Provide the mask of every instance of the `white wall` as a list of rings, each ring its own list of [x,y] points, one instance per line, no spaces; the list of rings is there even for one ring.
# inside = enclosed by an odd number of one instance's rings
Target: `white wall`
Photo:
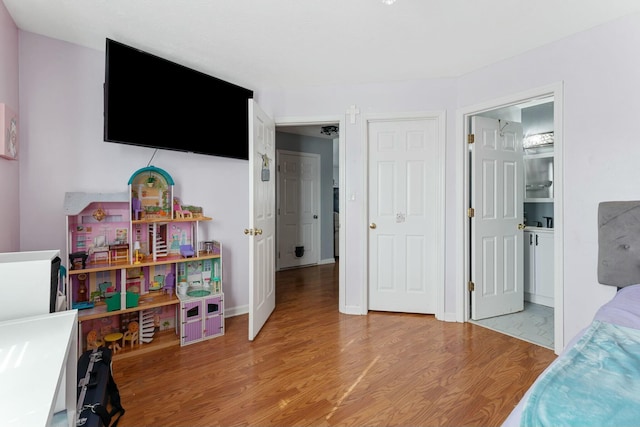
[[[610,200],[637,200],[640,196],[637,165],[633,159],[640,157],[640,145],[637,140],[637,117],[640,110],[640,60],[638,53],[640,38],[640,15],[635,15],[591,30],[459,78],[459,106],[465,106],[557,82],[564,81],[564,219],[564,280],[565,340],[570,338],[590,321],[598,307],[613,295],[615,289],[597,284],[597,210],[599,202]]]
[[[347,197],[344,208],[346,229],[345,244],[345,254],[341,254],[341,268],[346,268],[346,288],[345,303],[348,312],[359,312],[362,308],[365,288],[367,231],[365,189],[365,166],[363,118],[371,114],[389,114],[422,111],[443,111],[455,112],[455,79],[440,79],[436,80],[335,87],[320,87],[283,90],[279,89],[258,91],[260,105],[275,118],[277,123],[280,118],[333,116],[344,114],[351,105],[356,105],[360,111],[355,124],[351,124],[348,117],[340,131],[346,140],[346,154],[345,161],[347,173],[346,184],[339,189]],[[446,310],[453,312],[455,300],[455,288],[447,276]],[[447,271],[454,271],[455,246],[449,246],[448,240],[446,251]],[[446,194],[454,194],[455,190],[452,169],[447,169]],[[455,118],[453,114],[447,118],[447,134],[454,134]],[[454,235],[454,223],[447,218],[446,228],[448,237]],[[447,197],[447,212],[453,211],[455,199]],[[453,158],[455,152],[452,144],[447,146],[447,157]]]
[[[276,117],[335,114],[343,112],[352,104],[356,104],[364,115],[371,113],[445,109],[447,113],[446,208],[446,276],[445,316],[449,317],[454,310],[456,288],[463,285],[454,282],[456,272],[455,255],[462,242],[456,242],[453,220],[458,217],[455,195],[455,181],[463,178],[460,165],[455,164],[454,147],[460,142],[455,139],[455,109],[473,105],[559,82],[564,81],[564,117],[565,249],[564,338],[569,338],[590,321],[597,307],[612,296],[614,289],[597,284],[597,206],[600,201],[637,199],[640,195],[637,185],[637,164],[629,159],[640,157],[640,144],[636,143],[636,117],[640,109],[640,63],[638,52],[640,37],[640,14],[591,30],[452,80],[439,80],[344,87],[261,91],[261,104]],[[346,202],[347,241],[346,256],[351,269],[347,272],[347,305],[358,305],[366,288],[365,275],[366,207],[363,203],[364,176],[363,161],[364,140],[360,117],[355,125],[346,125],[347,167],[345,195],[356,194],[356,200]]]
[[[68,191],[101,192],[105,193],[126,191],[129,178],[137,169],[147,166],[153,154],[153,149],[103,142],[103,111],[104,53],[22,31],[20,35],[20,66],[22,119],[21,191],[20,250],[60,249],[66,257],[65,238],[64,194]],[[205,215],[213,217],[213,222],[204,223],[202,238],[220,240],[223,245],[223,261],[226,304],[230,313],[248,303],[248,272],[246,266],[248,242],[242,231],[248,225],[248,162],[202,155],[159,150],[151,164],[167,171],[175,181],[175,193],[186,204],[203,206]],[[172,111],[167,107],[167,126],[178,126],[179,111]]]
[[[640,61],[637,56],[640,39],[640,16],[630,16],[458,78],[350,86],[258,90],[255,98],[274,119],[343,115],[350,105],[356,105],[361,112],[355,125],[346,120],[342,131],[346,141],[346,182],[342,190],[347,197],[345,212],[348,234],[346,238],[347,278],[346,306],[356,310],[362,306],[365,289],[366,223],[363,118],[370,114],[443,110],[447,111],[445,316],[450,317],[455,312],[456,278],[456,253],[462,242],[455,242],[456,184],[461,178],[460,165],[455,164],[456,109],[555,83],[564,81],[564,179],[565,335],[567,339],[590,321],[597,307],[613,295],[614,289],[596,284],[597,206],[600,201],[639,199],[637,164],[632,160],[640,157],[640,144],[636,143],[636,117],[640,109]],[[21,165],[21,251],[64,246],[64,219],[61,202],[65,191],[122,191],[132,172],[148,163],[152,150],[104,143],[102,139],[102,91],[104,54],[20,31],[21,114],[27,117],[28,155]],[[216,219],[208,228],[209,236],[225,243],[225,271],[229,305],[242,306],[248,304],[246,261],[248,243],[242,234],[248,214],[246,162],[189,154],[160,151],[152,163],[172,174],[177,183],[177,192],[187,203],[200,204]]]

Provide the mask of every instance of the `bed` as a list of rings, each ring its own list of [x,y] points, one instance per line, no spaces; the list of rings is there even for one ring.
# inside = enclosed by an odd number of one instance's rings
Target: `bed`
[[[602,202],[598,211],[598,282],[604,285],[615,286],[619,289],[615,296],[598,310],[591,323],[572,339],[563,352],[537,379],[505,421],[502,427],[529,426],[640,426],[640,232],[640,201],[627,202]]]

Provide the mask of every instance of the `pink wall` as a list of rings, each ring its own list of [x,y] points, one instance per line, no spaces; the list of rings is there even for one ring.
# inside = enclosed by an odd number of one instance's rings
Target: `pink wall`
[[[0,252],[11,252],[20,250],[20,240],[19,227],[20,223],[19,182],[19,161],[0,158],[0,198],[2,205],[0,212]],[[18,44],[18,30],[2,1],[0,3],[0,102],[7,104],[15,111],[19,111]]]

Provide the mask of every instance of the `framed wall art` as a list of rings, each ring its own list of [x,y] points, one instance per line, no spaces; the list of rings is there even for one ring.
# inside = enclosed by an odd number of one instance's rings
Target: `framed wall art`
[[[1,157],[13,160],[17,159],[18,147],[18,117],[16,113],[4,103],[0,103],[0,157]]]

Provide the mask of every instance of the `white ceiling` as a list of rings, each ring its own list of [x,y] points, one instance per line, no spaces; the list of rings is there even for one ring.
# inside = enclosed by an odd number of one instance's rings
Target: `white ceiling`
[[[389,7],[380,0],[126,0],[2,0],[18,27],[24,30],[103,51],[107,37],[254,90],[268,88],[406,80],[458,76],[625,15],[640,11],[640,0],[400,0]]]

